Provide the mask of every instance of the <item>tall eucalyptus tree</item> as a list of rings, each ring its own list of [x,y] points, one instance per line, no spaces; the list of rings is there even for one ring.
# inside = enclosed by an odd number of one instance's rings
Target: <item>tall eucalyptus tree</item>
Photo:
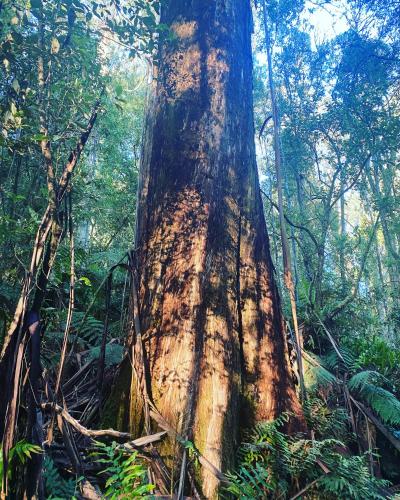
[[[232,465],[234,449],[246,414],[246,422],[273,418],[283,411],[293,411],[292,428],[303,428],[303,421],[291,374],[279,299],[274,279],[255,157],[252,99],[251,10],[249,1],[168,0],[162,4],[161,20],[169,29],[161,36],[153,92],[145,134],[139,193],[136,256],[141,323],[141,332],[134,332],[143,336],[147,360],[150,396],[163,418],[188,439],[193,439],[202,454],[215,466],[224,470]],[[202,489],[207,498],[216,496],[219,481],[205,469],[202,473]],[[130,410],[130,429],[138,429],[137,395],[135,382],[131,389],[130,400],[123,403]]]

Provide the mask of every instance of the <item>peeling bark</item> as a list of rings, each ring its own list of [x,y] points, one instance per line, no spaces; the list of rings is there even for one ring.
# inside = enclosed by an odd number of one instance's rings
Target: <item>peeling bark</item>
[[[139,189],[137,238],[136,242],[141,326],[151,377],[151,397],[161,414],[180,434],[192,439],[200,451],[213,465],[222,470],[232,467],[234,450],[239,438],[240,429],[255,420],[273,419],[283,411],[294,412],[291,429],[304,429],[304,422],[292,379],[278,293],[276,288],[260,192],[255,156],[252,102],[251,13],[249,0],[167,0],[163,5],[161,21],[170,27],[174,36],[161,37],[152,103],[147,122]],[[207,498],[215,498],[218,488],[218,479],[205,469],[201,473],[202,491]],[[137,418],[134,408],[130,405],[132,427]]]

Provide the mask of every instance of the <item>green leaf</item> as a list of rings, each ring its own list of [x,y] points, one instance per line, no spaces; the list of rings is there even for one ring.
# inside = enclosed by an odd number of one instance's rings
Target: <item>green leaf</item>
[[[36,142],[40,142],[44,140],[48,140],[49,139],[48,136],[47,136],[43,134],[35,134],[30,137],[31,139],[32,140]]]
[[[118,83],[115,88],[116,95],[119,97],[123,94],[123,86],[119,83]]]
[[[79,281],[83,283],[85,285],[89,287],[93,286],[92,285],[92,284],[89,278],[85,276],[83,276],[79,278]]]
[[[12,83],[12,87],[17,94],[19,94],[20,90],[20,85],[17,79],[15,78]]]

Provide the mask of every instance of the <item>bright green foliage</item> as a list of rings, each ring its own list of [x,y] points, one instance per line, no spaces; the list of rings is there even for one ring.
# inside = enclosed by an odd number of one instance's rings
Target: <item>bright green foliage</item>
[[[334,349],[330,349],[323,357],[323,363],[329,370],[338,372],[339,371],[348,371],[350,372],[356,370],[358,367],[354,356],[350,349],[341,346],[337,351]]]
[[[74,175],[72,202],[76,248],[76,300],[83,310],[109,267],[121,258],[133,243],[138,165],[146,84],[146,68],[144,63],[130,57],[147,49],[155,30],[154,22],[158,7],[157,2],[144,0],[132,2],[107,1],[93,2],[66,1],[36,1],[32,6],[26,1],[2,1],[0,35],[0,182],[1,186],[0,207],[0,322],[0,342],[12,314],[30,256],[33,238],[47,203],[46,169],[40,147],[40,115],[44,110],[57,179],[86,124],[94,105],[104,88],[101,111]],[[56,301],[67,299],[70,268],[69,243],[64,234],[48,288],[47,306],[54,307]],[[42,97],[38,82],[38,58],[43,58],[46,92]],[[129,47],[121,50],[120,39]],[[40,38],[40,22],[44,37]]]
[[[400,109],[400,29],[398,0],[353,0],[335,5],[348,24],[324,40],[315,35],[308,9],[328,8],[333,2],[276,0],[267,3],[267,21],[274,46],[273,65],[280,118],[285,216],[291,248],[299,321],[303,328],[305,377],[308,394],[303,410],[314,441],[299,436],[289,438],[280,430],[285,418],[253,428],[240,448],[236,473],[232,471],[229,492],[239,498],[289,498],[313,481],[317,481],[301,498],[380,498],[381,484],[370,476],[364,456],[350,456],[350,449],[381,453],[381,470],[384,477],[397,478],[386,471],[399,471],[399,457],[379,433],[367,446],[362,426],[366,417],[353,405],[351,414],[346,393],[370,408],[395,437],[400,437],[400,300],[400,188],[399,165]],[[40,148],[41,139],[40,116],[43,109],[57,177],[86,125],[95,102],[101,94],[101,110],[72,180],[71,196],[75,246],[75,304],[68,344],[84,363],[99,356],[106,314],[104,279],[110,267],[120,261],[134,243],[136,195],[149,75],[147,56],[153,55],[157,43],[159,2],[150,0],[0,0],[0,344],[11,320],[29,262],[34,236],[48,200],[46,168]],[[61,207],[63,233],[41,314],[46,327],[42,343],[42,364],[53,378],[57,368],[66,323],[71,267],[70,245],[64,217],[65,207]],[[266,221],[269,228],[271,249],[286,319],[291,320],[288,295],[283,284],[278,214],[270,200],[277,202],[271,119],[257,139],[262,186],[270,199],[265,198]],[[128,454],[116,445],[98,445],[107,466],[107,496],[114,499],[125,490],[127,497],[145,495],[152,489],[146,482],[146,469],[135,454]],[[122,359],[129,315],[129,273],[119,268],[114,271],[108,318],[106,365],[108,371]],[[265,58],[261,18],[261,1],[256,1],[255,114],[257,133],[270,114]],[[45,456],[46,494],[69,499],[76,489],[76,480],[62,477],[51,460]],[[37,450],[20,440],[12,451],[12,464],[22,462]],[[43,59],[46,82],[43,96],[38,85],[38,59]],[[197,468],[196,442],[183,441]],[[73,373],[78,365],[73,355],[66,366],[65,374]],[[339,348],[339,356],[320,321],[327,327]],[[326,475],[315,460],[320,460],[332,471]]]
[[[267,2],[268,21],[275,50],[273,66],[281,126],[281,141],[284,182],[284,208],[291,245],[298,309],[307,329],[309,345],[324,350],[315,313],[326,320],[334,312],[334,321],[329,324],[334,334],[355,338],[383,336],[393,345],[398,344],[400,254],[398,237],[400,225],[399,211],[398,140],[400,127],[398,98],[399,72],[398,15],[396,2],[355,1],[349,5],[329,2],[319,9],[320,2],[305,6],[302,17],[293,7],[291,22],[282,21],[288,7],[286,1]],[[270,121],[260,137],[260,163],[264,176],[264,190],[273,201],[277,202],[276,183],[273,165],[273,137]],[[333,32],[324,40],[312,26],[307,14],[324,16],[325,5],[332,5],[342,13],[338,17],[346,21],[336,37]],[[256,73],[256,120],[258,131],[270,113],[269,94],[264,59]],[[277,212],[266,197],[267,218],[278,276],[282,274]],[[261,29],[258,38],[260,51],[264,51],[263,33]],[[367,244],[378,216],[378,220],[370,248]],[[288,318],[290,315],[286,291],[282,286]],[[336,310],[345,299],[346,305]]]
[[[154,485],[148,484],[147,479],[147,469],[139,459],[137,452],[128,452],[114,442],[110,446],[100,442],[95,442],[98,449],[96,453],[97,458],[96,461],[108,466],[100,473],[107,477],[104,494],[106,498],[112,500],[136,498],[137,497],[146,497],[154,489]]]
[[[314,380],[315,384],[308,386],[311,391],[316,392],[320,389],[333,388],[333,384],[340,388],[345,383],[350,392],[357,398],[372,408],[382,421],[388,424],[395,425],[400,425],[400,402],[393,392],[396,392],[396,387],[383,375],[376,371],[359,369],[361,368],[355,359],[347,349],[340,349],[341,358],[335,350],[331,350],[325,357],[313,365],[311,363],[307,364],[307,380]],[[309,410],[308,405],[312,403],[306,403],[306,414]],[[346,382],[343,375],[346,374]],[[384,387],[390,388],[391,392]],[[330,373],[330,377],[326,375]]]
[[[24,439],[17,442],[11,449],[9,455],[9,460],[8,475],[10,479],[12,479],[13,473],[17,464],[17,463],[24,464],[32,458],[32,454],[42,453],[42,450],[39,446],[29,443]],[[3,477],[3,458],[2,447],[0,447],[0,477]]]
[[[369,371],[364,371],[356,374],[350,379],[348,383],[349,389],[359,394],[374,410],[384,422],[394,425],[400,425],[400,401],[389,391],[379,386],[379,384],[390,384],[390,382],[377,372]]]
[[[226,475],[232,483],[225,489],[236,498],[251,499],[260,498],[264,498],[273,490],[273,486],[269,481],[269,474],[264,465],[256,462],[253,468],[242,466],[238,469],[236,473],[230,473]]]
[[[82,312],[75,312],[72,322],[72,336],[77,338],[77,342],[81,343],[84,348],[98,344],[103,332],[104,327],[102,322],[90,315],[85,316]]]
[[[383,487],[387,486],[387,482],[374,478],[369,472],[366,457],[360,456],[349,456],[344,444],[335,439],[311,440],[305,439],[301,436],[291,437],[284,434],[280,429],[286,420],[284,416],[275,421],[259,424],[253,429],[246,440],[241,446],[238,454],[239,464],[237,472],[229,474],[231,484],[226,489],[237,498],[250,499],[277,498],[288,498],[304,487],[310,485],[302,498],[347,499],[363,500],[368,499],[384,499]],[[320,467],[319,463],[323,464],[324,470]]]
[[[99,359],[100,351],[100,346],[104,328],[103,322],[88,314],[83,313],[79,311],[75,311],[72,318],[68,346],[71,348],[74,344],[76,352],[85,351],[85,360]],[[50,369],[54,369],[58,366],[59,356],[64,335],[65,325],[65,310],[60,316],[51,308],[46,309],[48,324],[48,331],[49,339],[43,347],[42,355],[44,364]],[[112,337],[119,337],[121,333],[121,326],[119,321],[109,325],[105,355],[105,362],[107,367],[117,364],[122,361],[124,349],[120,342],[110,342]],[[112,335],[113,331],[117,335]]]
[[[304,368],[305,382],[307,389],[311,391],[315,391],[319,387],[323,387],[332,386],[339,383],[339,381],[335,375],[326,367],[324,366],[321,358],[314,354],[308,353],[309,357],[305,358],[304,364]]]
[[[384,487],[388,486],[388,482],[377,479],[371,475],[367,463],[367,458],[362,456],[344,456],[340,454],[332,453],[326,461],[327,466],[331,469],[332,472],[322,476],[317,482],[316,489],[321,497],[334,500],[338,498],[359,500],[370,499],[383,499],[387,498]]]
[[[354,348],[358,356],[357,362],[361,365],[374,368],[387,377],[395,375],[395,371],[400,365],[400,350],[396,346],[390,345],[382,338],[378,336],[366,338],[359,338],[354,344]]]
[[[105,362],[107,367],[118,364],[122,361],[124,352],[124,348],[119,344],[112,343],[114,344],[107,344],[105,352]],[[90,349],[88,353],[89,359],[98,359],[100,355],[100,348],[101,347],[97,346]]]

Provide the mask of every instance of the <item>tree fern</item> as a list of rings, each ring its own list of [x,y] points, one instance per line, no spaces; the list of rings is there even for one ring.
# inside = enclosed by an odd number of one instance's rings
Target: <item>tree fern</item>
[[[319,357],[314,354],[308,353],[304,356],[304,376],[306,387],[310,392],[316,390],[314,389],[331,387],[340,382],[334,374],[329,371],[323,364],[323,361]]]
[[[340,356],[337,351],[333,349],[326,354],[323,358],[323,363],[326,368],[331,371],[340,370],[350,371],[354,371],[357,367],[356,359],[353,354],[348,348],[340,346],[338,349]]]
[[[377,384],[390,383],[387,379],[377,372],[367,370],[356,374],[349,380],[348,385],[350,390],[358,393],[363,400],[367,402],[382,420],[386,423],[394,425],[400,425],[400,402],[392,393]]]
[[[384,377],[378,372],[371,370],[364,370],[352,376],[348,383],[349,389],[353,391],[360,391],[367,385],[376,385],[380,383],[388,382],[386,378]]]
[[[105,357],[106,367],[117,364],[121,362],[123,357],[124,349],[120,344],[114,343],[110,343],[106,345]],[[97,359],[100,355],[100,346],[96,346],[91,348],[88,353],[89,359]]]
[[[98,345],[100,343],[103,332],[104,326],[102,322],[90,315],[86,316],[83,312],[75,312],[72,319],[72,332],[77,335],[77,339],[78,343],[81,343],[83,347],[89,347]]]
[[[100,345],[104,327],[103,323],[91,315],[84,316],[86,314],[80,311],[74,311],[72,318],[69,339],[70,344],[74,341],[79,350],[87,350]],[[46,308],[46,312],[47,320],[49,325],[47,335],[48,339],[42,351],[42,360],[47,368],[51,369],[58,365],[59,361],[59,355],[64,336],[66,312],[58,316],[55,312],[53,308]],[[114,360],[116,353],[116,349],[111,355]],[[96,357],[96,351],[93,356]]]

